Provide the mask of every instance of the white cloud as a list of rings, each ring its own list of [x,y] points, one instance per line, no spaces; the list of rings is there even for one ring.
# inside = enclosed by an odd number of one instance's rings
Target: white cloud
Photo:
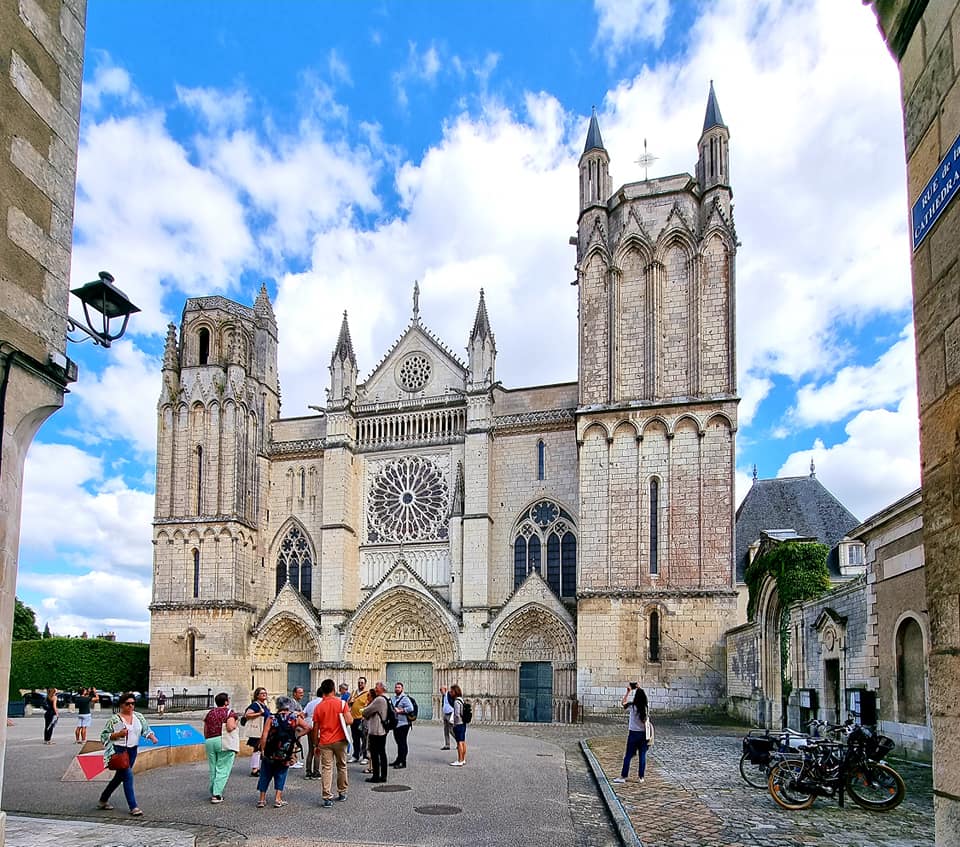
[[[808,474],[811,457],[815,462],[817,477],[854,515],[863,520],[918,487],[920,483],[917,400],[915,394],[902,400],[895,411],[879,409],[859,412],[846,426],[847,441],[828,447],[817,437],[810,449],[790,454],[776,476],[798,476]]]
[[[156,418],[155,409],[160,391],[160,371],[162,359],[147,355],[131,341],[123,340],[113,344],[108,364],[100,374],[83,372],[81,378],[71,389],[83,406],[82,417],[86,443],[124,439],[131,442],[144,461],[152,464],[155,456],[156,442]]]
[[[78,168],[78,190],[75,217],[76,234],[71,270],[77,283],[92,278],[101,267],[111,270],[119,285],[142,311],[132,319],[131,332],[162,334],[168,319],[163,310],[163,295],[170,290],[222,292],[232,288],[243,264],[255,258],[254,244],[246,222],[244,210],[234,190],[218,176],[192,163],[188,151],[169,136],[162,113],[152,112],[89,122],[82,131]]]
[[[629,45],[644,41],[648,41],[659,46],[663,41],[669,10],[669,0],[594,0],[594,8],[598,16],[598,28],[596,36],[595,45],[609,51],[608,61],[612,64],[614,59]]]
[[[916,396],[915,364],[915,347],[912,323],[905,328],[901,338],[871,365],[852,365],[842,368],[825,384],[818,386],[807,384],[799,388],[794,415],[797,422],[806,426],[840,420],[855,411],[897,404],[904,398]]]
[[[96,65],[92,79],[86,80],[83,85],[82,100],[85,109],[96,110],[100,109],[108,98],[114,98],[126,103],[139,103],[142,99],[132,84],[132,80],[127,70],[112,63],[109,56],[101,54],[96,57]]]
[[[185,106],[194,110],[202,116],[210,129],[220,129],[241,124],[246,117],[250,102],[250,97],[245,91],[239,90],[229,93],[216,88],[202,87],[190,88],[176,85],[177,99]]]

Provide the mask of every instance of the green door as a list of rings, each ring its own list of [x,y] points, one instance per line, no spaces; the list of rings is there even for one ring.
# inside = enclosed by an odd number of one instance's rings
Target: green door
[[[310,691],[310,674],[309,663],[287,663],[287,688],[285,693],[289,695],[295,687],[300,686],[304,688],[305,696],[304,701],[311,699],[314,693]]]
[[[432,718],[433,683],[432,663],[411,663],[389,662],[386,668],[386,683],[389,695],[393,696],[394,687],[396,682],[403,683],[405,693],[417,700],[419,720]]]
[[[525,722],[552,722],[552,689],[553,677],[552,662],[522,662],[520,666],[519,705],[519,720]]]

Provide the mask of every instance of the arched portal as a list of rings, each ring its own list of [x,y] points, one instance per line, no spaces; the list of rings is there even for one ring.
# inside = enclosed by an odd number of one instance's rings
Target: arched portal
[[[768,574],[762,581],[757,604],[760,635],[760,669],[761,709],[760,722],[768,728],[781,728],[786,713],[783,702],[783,675],[781,659],[781,619],[783,612],[775,579]]]
[[[516,718],[522,721],[547,722],[553,720],[558,711],[558,702],[570,698],[575,692],[576,639],[572,628],[550,609],[534,603],[522,607],[512,614],[498,627],[491,640],[488,657],[502,667],[509,668],[516,674],[517,708]]]
[[[310,676],[310,665],[320,660],[320,645],[317,635],[303,620],[288,612],[282,612],[268,621],[255,635],[252,651],[253,655],[253,676],[251,688],[263,685],[271,695],[287,692],[295,685],[301,685],[309,690],[316,687]]]

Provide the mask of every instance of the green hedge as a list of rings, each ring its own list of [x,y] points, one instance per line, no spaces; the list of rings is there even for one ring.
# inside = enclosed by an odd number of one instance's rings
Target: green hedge
[[[75,691],[85,686],[92,686],[113,692],[136,690],[143,692],[147,690],[149,673],[149,645],[122,643],[99,639],[55,638],[13,642],[12,647],[9,693],[10,699],[20,699],[20,689],[42,690],[52,686],[62,690]]]

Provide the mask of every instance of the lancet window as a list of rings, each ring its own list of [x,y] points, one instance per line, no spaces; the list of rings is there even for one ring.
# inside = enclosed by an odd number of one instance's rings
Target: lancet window
[[[531,571],[538,571],[558,597],[576,597],[576,567],[577,545],[576,527],[571,516],[558,504],[549,500],[541,500],[530,507],[519,519],[514,535],[514,583],[516,588],[525,580]]]
[[[312,576],[313,554],[311,546],[304,532],[298,526],[294,525],[289,528],[281,543],[278,554],[276,574],[276,590],[278,594],[283,587],[288,582],[308,600],[312,599]]]

